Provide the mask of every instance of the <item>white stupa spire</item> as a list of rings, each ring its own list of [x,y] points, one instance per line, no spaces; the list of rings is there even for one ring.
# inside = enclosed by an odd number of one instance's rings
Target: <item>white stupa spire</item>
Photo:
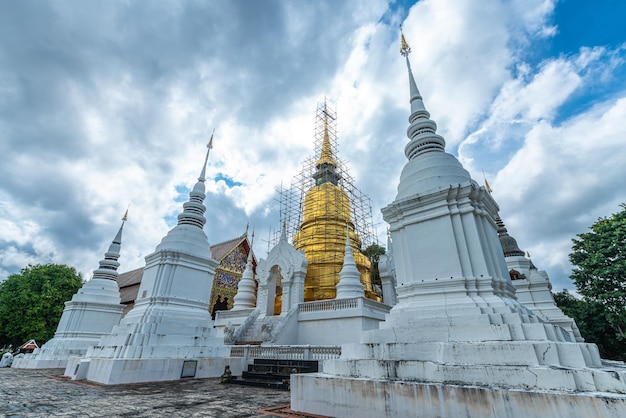
[[[406,60],[409,78],[411,113],[409,117],[409,126],[406,131],[409,141],[404,150],[408,162],[403,169],[398,187],[397,200],[410,197],[415,195],[429,193],[435,190],[447,188],[452,184],[461,184],[472,180],[469,174],[455,157],[445,152],[445,139],[436,133],[437,125],[430,117],[430,113],[426,110],[420,93],[417,87],[411,68],[408,56],[411,51],[402,33],[400,51]]]
[[[120,264],[117,260],[119,259],[121,247],[122,235],[124,225],[128,218],[128,211],[127,209],[122,219],[122,223],[116,235],[105,254],[105,257],[99,263],[99,268],[94,271],[92,279],[106,279],[115,281],[118,275],[117,270]]]
[[[411,113],[409,119],[410,125],[407,130],[407,135],[410,140],[409,144],[405,147],[405,155],[410,160],[423,153],[434,151],[439,151],[443,152],[445,149],[445,140],[441,136],[436,134],[437,125],[434,121],[430,119],[430,114],[426,109],[421,95],[417,87],[411,68],[408,56],[411,50],[402,33],[401,36],[401,53],[406,59],[407,67],[409,75],[410,93]]]
[[[254,308],[256,307],[256,299],[255,288],[256,288],[253,276],[253,253],[252,248],[254,237],[254,229],[252,235],[252,239],[250,243],[250,248],[248,254],[247,263],[241,278],[238,284],[237,294],[235,295],[232,310],[240,310]]]
[[[346,241],[344,261],[342,269],[339,274],[340,278],[339,282],[336,286],[336,299],[341,299],[357,297],[364,297],[364,287],[360,280],[360,273],[356,265],[351,244],[349,227],[347,224],[346,231]]]
[[[192,225],[202,229],[207,221],[204,215],[206,208],[203,203],[206,196],[205,191],[206,169],[210,152],[212,148],[213,138],[213,133],[207,146],[207,150],[206,155],[202,169],[197,181],[189,195],[189,200],[183,204],[183,212],[178,215],[178,225]]]

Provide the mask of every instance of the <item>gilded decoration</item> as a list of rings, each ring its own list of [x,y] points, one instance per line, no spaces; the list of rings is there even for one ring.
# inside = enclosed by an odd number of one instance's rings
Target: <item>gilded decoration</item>
[[[209,304],[209,311],[214,317],[214,312],[218,310],[232,309],[234,298],[237,293],[238,285],[246,266],[248,251],[247,238],[242,238],[243,239],[221,259],[219,265],[216,269],[213,284],[211,296]]]

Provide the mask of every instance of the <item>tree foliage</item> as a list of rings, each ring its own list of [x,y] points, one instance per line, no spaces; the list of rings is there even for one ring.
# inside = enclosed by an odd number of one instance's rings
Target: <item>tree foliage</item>
[[[617,331],[621,339],[625,339],[626,323],[626,205],[622,204],[622,210],[607,218],[600,218],[591,227],[591,232],[583,233],[577,235],[579,239],[573,239],[573,250],[569,257],[572,264],[576,266],[571,276],[579,293],[588,301],[598,303],[604,310],[607,320]]]
[[[64,302],[68,301],[81,287],[83,282],[81,276],[72,266],[54,264],[29,265],[18,274],[13,274],[0,284],[0,346],[11,344],[15,347],[30,339],[35,339],[40,345],[53,337],[64,308]]]
[[[585,298],[581,299],[576,298],[566,290],[553,294],[557,306],[568,316],[574,319],[582,335],[586,342],[596,343],[602,358],[626,361],[626,341],[620,337],[618,332],[609,322],[606,311],[601,303],[596,301],[592,301]]]
[[[375,243],[373,243],[361,252],[369,259],[372,264],[372,283],[379,286],[382,286],[378,267],[378,263],[380,256],[385,254],[385,248]]]

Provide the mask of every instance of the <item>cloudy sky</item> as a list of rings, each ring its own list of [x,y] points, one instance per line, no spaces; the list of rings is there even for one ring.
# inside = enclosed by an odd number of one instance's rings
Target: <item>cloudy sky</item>
[[[377,231],[383,242],[386,228],[379,211],[394,199],[404,156],[409,109],[406,67],[399,53],[399,25],[403,26],[417,83],[450,153],[456,155],[479,183],[485,173],[509,231],[539,268],[547,270],[556,289],[570,288],[568,255],[574,235],[585,231],[598,217],[613,214],[626,199],[626,30],[623,22],[626,6],[609,0],[552,0],[294,1],[15,1],[0,2],[0,280],[31,263],[64,263],[74,266],[89,279],[119,226],[122,214],[130,206],[122,247],[121,272],[139,267],[170,228],[200,171],[208,139],[215,128],[215,138],[208,169],[206,232],[212,245],[244,233],[248,221],[257,230],[256,253],[264,258],[270,229],[280,226],[276,191],[300,171],[300,163],[312,154],[315,108],[326,98],[338,110],[339,154],[347,162],[358,187],[371,197]]]

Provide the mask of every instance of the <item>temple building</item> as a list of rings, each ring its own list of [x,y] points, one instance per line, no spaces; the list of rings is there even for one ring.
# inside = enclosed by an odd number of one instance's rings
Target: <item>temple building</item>
[[[219,262],[215,274],[209,305],[209,311],[214,319],[216,311],[232,309],[239,284],[249,256],[252,264],[252,271],[256,271],[257,260],[252,250],[251,243],[248,236],[248,228],[242,236],[217,244],[211,246],[211,251],[213,258]]]

